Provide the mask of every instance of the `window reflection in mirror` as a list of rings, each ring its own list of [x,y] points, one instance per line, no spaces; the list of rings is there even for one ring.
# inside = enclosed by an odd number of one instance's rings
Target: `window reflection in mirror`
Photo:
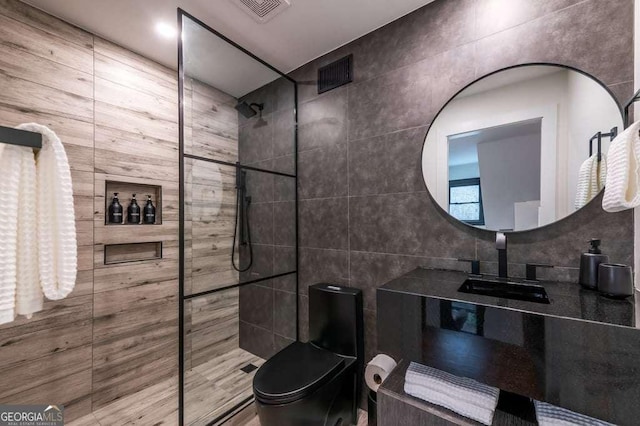
[[[491,230],[516,231],[532,229],[552,223],[571,214],[588,203],[604,186],[607,177],[599,174],[601,163],[596,161],[596,144],[590,160],[589,141],[596,132],[609,132],[614,126],[622,131],[622,118],[618,104],[601,84],[589,76],[569,68],[553,65],[526,65],[503,70],[475,82],[452,99],[433,121],[426,138],[423,153],[423,175],[429,191],[438,204],[453,217],[470,225]],[[598,182],[585,193],[580,178],[580,169],[593,170]],[[601,147],[605,163],[610,140],[604,137]],[[586,169],[584,165],[594,166]]]
[[[485,225],[484,218],[484,211],[482,201],[480,180],[479,176],[459,179],[451,179],[450,173],[449,188],[449,213],[456,218],[469,224],[481,226]],[[474,167],[477,169],[477,162]]]

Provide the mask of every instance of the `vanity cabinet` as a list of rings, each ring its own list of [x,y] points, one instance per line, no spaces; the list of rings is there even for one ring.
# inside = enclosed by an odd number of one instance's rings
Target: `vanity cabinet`
[[[549,305],[463,293],[457,290],[468,276],[461,272],[417,269],[386,284],[377,290],[377,304],[378,350],[404,362],[415,361],[456,375],[468,377],[509,392],[539,400],[620,425],[633,425],[640,416],[640,366],[640,330],[635,328],[635,306],[631,300],[615,301],[591,292],[584,293],[576,283],[543,283],[551,301]],[[398,370],[393,375],[399,375],[399,386],[390,381],[383,383],[378,407],[394,406],[387,398],[395,393],[414,402],[420,401],[403,394],[404,373]]]

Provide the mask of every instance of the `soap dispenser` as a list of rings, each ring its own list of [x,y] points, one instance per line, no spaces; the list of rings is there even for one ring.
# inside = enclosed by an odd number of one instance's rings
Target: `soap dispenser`
[[[582,254],[580,264],[579,282],[583,287],[596,290],[598,282],[598,270],[600,263],[609,263],[609,256],[602,253],[599,247],[601,241],[598,239],[591,239],[590,242],[591,247],[589,248],[588,252]]]
[[[146,196],[148,197],[147,202],[144,208],[144,223],[147,224],[155,224],[156,216],[156,209],[152,202],[151,195]]]
[[[122,206],[119,202],[118,193],[114,193],[114,196],[108,210],[108,222],[112,224],[122,224],[123,218],[123,210]]]
[[[137,202],[136,198],[136,194],[132,194],[132,198],[130,203],[128,207],[127,222],[130,224],[140,224],[140,208]]]

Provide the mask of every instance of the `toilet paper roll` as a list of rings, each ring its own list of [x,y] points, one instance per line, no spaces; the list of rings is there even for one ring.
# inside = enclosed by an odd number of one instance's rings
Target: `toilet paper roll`
[[[396,366],[398,364],[390,357],[383,354],[377,354],[367,365],[365,371],[365,381],[368,387],[375,392]]]

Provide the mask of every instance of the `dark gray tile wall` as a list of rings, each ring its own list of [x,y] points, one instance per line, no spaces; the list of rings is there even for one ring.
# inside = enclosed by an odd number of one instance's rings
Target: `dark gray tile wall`
[[[264,172],[249,170],[247,174],[247,190],[252,199],[250,215],[251,235],[253,243],[254,263],[250,270],[241,274],[242,281],[254,280],[296,270],[295,195],[296,187],[294,178]],[[280,78],[242,98],[246,102],[264,103],[262,118],[257,115],[249,119],[239,116],[240,125],[239,138],[239,159],[242,164],[293,175],[295,171],[294,142],[293,85]],[[266,359],[296,339],[296,273],[282,277],[269,279],[241,287],[239,293],[240,347]],[[243,264],[247,261],[247,250],[242,250]]]
[[[633,0],[518,0],[498,2],[490,0],[438,0],[394,22],[295,70],[291,75],[299,82],[299,130],[300,310],[299,315],[301,338],[307,337],[307,286],[323,281],[353,286],[364,290],[366,358],[371,359],[376,349],[375,290],[387,281],[417,266],[463,269],[469,267],[454,260],[460,257],[481,258],[483,271],[495,271],[496,253],[493,247],[494,233],[471,229],[448,218],[431,200],[422,181],[420,154],[428,126],[445,102],[467,84],[486,73],[511,65],[529,62],[550,62],[575,66],[601,79],[623,102],[632,94],[633,64]],[[597,200],[566,220],[542,229],[510,236],[510,271],[522,275],[526,261],[557,264],[550,278],[576,280],[579,257],[590,237],[603,238],[603,248],[615,262],[633,263],[633,233],[632,212],[606,214]],[[315,84],[317,68],[350,53],[354,53],[354,82],[318,96]]]

